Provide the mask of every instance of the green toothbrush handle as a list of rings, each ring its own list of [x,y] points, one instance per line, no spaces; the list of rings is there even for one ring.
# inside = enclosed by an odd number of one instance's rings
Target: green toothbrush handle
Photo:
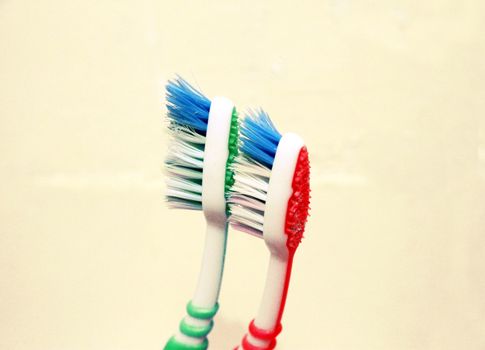
[[[178,332],[169,340],[164,349],[167,350],[205,350],[208,346],[208,341],[207,336],[213,327],[213,318],[219,309],[218,299],[223,272],[227,234],[227,222],[225,216],[217,221],[213,221],[207,220],[207,228],[205,244],[200,272],[196,290],[192,299],[187,305],[186,310],[187,314],[180,323]]]
[[[179,329],[180,334],[171,337],[165,346],[163,350],[206,350],[208,347],[208,343],[207,336],[213,328],[213,318],[217,312],[219,307],[218,303],[215,304],[213,308],[204,308],[198,307],[189,302],[186,309],[188,315],[180,322]]]

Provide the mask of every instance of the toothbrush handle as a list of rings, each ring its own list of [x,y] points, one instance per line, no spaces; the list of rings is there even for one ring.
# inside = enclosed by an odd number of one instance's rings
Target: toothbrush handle
[[[164,350],[206,350],[208,346],[208,341],[207,337],[213,327],[213,318],[219,309],[218,299],[222,278],[225,254],[227,235],[227,224],[223,222],[212,223],[208,221],[205,245],[203,255],[202,263],[196,290],[192,299],[186,306],[187,315],[182,320],[179,325],[179,330],[165,345]]]
[[[251,321],[248,330],[249,331],[244,337],[241,343],[240,349],[247,350],[271,350],[275,348],[276,344],[276,338],[282,329],[281,321],[285,306],[291,274],[294,252],[290,252],[286,258],[282,259],[272,254],[268,268],[266,284],[259,310],[256,318]]]

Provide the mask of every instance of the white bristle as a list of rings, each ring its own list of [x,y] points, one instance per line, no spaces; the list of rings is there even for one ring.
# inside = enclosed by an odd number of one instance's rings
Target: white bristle
[[[166,182],[167,188],[166,194],[169,206],[175,208],[201,210],[202,206],[202,172],[203,168],[205,136],[201,135],[186,127],[177,125],[172,127],[170,131],[171,140],[169,145],[168,154],[165,163],[165,169],[167,176]]]
[[[235,182],[231,190],[228,201],[231,214],[229,220],[234,227],[238,229],[261,237],[263,233],[264,212],[267,195],[269,180],[271,174],[271,170],[265,166],[254,161],[243,155],[239,155],[235,160],[233,165]]]
[[[174,125],[170,130],[170,133],[173,138],[177,140],[180,140],[197,144],[205,144],[205,136],[202,135],[186,127],[178,125]]]
[[[182,140],[174,139],[171,143],[169,147],[169,153],[167,159],[169,163],[201,169],[202,169],[203,165],[203,161],[204,151]]]
[[[193,179],[202,180],[202,173],[199,171],[195,170],[191,168],[186,168],[178,166],[171,164],[166,164],[165,169],[167,175],[171,176],[187,178]]]
[[[233,187],[233,191],[242,193],[246,196],[250,196],[258,199],[263,201],[265,200],[268,186],[268,183],[262,178],[249,174],[245,174],[236,172],[234,177],[235,181]]]
[[[192,182],[192,181],[181,178],[168,178],[166,181],[167,186],[169,187],[168,191],[168,195],[172,189],[177,189],[182,191],[189,192],[186,194],[192,197],[192,194],[200,194],[202,191],[202,186],[203,185]]]

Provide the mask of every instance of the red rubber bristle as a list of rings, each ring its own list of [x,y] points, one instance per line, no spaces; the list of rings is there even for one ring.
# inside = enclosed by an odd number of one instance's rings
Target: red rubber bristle
[[[303,146],[299,154],[292,183],[293,193],[288,202],[285,227],[285,231],[288,236],[287,242],[287,246],[290,251],[295,251],[301,241],[302,240],[309,211],[310,193],[310,167],[307,148]]]

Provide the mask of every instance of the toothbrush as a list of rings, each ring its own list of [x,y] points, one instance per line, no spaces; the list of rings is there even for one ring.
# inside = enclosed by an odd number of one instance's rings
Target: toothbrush
[[[302,139],[293,133],[281,134],[276,130],[269,117],[263,110],[250,112],[241,123],[240,147],[241,151],[234,164],[235,182],[230,193],[229,202],[231,214],[229,220],[234,228],[262,238],[270,251],[270,256],[265,287],[258,313],[249,326],[249,331],[243,338],[240,346],[234,349],[255,350],[264,350],[273,349],[276,345],[276,337],[282,331],[281,321],[285,305],[290,279],[294,254],[303,236],[309,209],[309,168],[308,153]]]
[[[213,319],[219,307],[218,300],[223,271],[227,234],[227,218],[228,208],[226,200],[229,189],[233,183],[233,173],[231,165],[237,153],[238,125],[237,113],[233,103],[225,97],[214,97],[211,101],[182,78],[178,77],[167,83],[166,90],[168,129],[172,138],[165,164],[167,176],[167,188],[166,197],[169,207],[203,211],[207,225],[204,252],[197,285],[193,297],[186,307],[187,314],[179,324],[179,330],[170,338],[165,346],[164,350],[205,350],[208,346],[207,336],[213,328]]]

